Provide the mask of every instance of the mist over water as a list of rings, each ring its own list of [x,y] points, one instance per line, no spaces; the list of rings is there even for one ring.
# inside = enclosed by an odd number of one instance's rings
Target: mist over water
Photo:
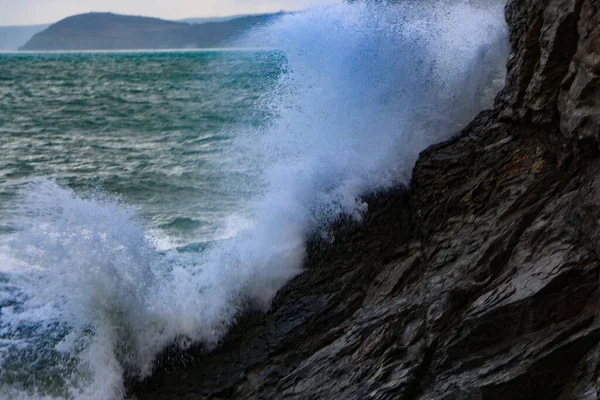
[[[327,226],[344,213],[359,220],[367,208],[359,199],[366,194],[407,183],[418,154],[429,145],[453,135],[482,109],[490,106],[503,81],[504,65],[508,49],[501,2],[439,1],[385,5],[347,4],[324,6],[283,16],[271,25],[249,33],[243,44],[267,44],[279,68],[262,64],[273,77],[272,84],[255,84],[249,77],[235,90],[260,91],[245,113],[257,117],[222,126],[221,150],[203,167],[224,173],[215,178],[226,190],[219,196],[202,198],[205,210],[225,210],[202,242],[182,250],[164,246],[164,229],[141,215],[137,206],[95,187],[78,189],[46,179],[28,179],[15,199],[13,231],[0,240],[0,396],[114,399],[124,397],[123,376],[144,377],[151,373],[155,356],[172,343],[184,348],[197,342],[214,347],[249,303],[267,309],[276,291],[301,271],[307,237],[315,233],[327,236]],[[251,68],[247,58],[230,61],[236,69]]]

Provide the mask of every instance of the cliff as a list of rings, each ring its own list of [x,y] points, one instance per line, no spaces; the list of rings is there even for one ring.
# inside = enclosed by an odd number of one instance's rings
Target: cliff
[[[217,351],[205,355],[200,347],[186,355],[165,354],[151,379],[130,385],[130,393],[140,399],[282,399],[600,399],[600,320],[599,316],[600,214],[600,3],[595,0],[509,0],[505,10],[512,40],[506,85],[498,96],[493,110],[485,111],[453,139],[425,150],[415,166],[411,186],[370,198],[368,215],[360,226],[336,228],[336,242],[330,246],[312,245],[304,273],[280,291],[268,315],[246,315]]]
[[[200,24],[193,24],[163,20],[154,18],[120,15],[109,13],[89,13],[69,17],[58,22],[32,37],[20,50],[38,51],[61,50],[105,50],[140,49],[208,48],[225,46],[237,37],[253,27],[266,23],[279,14],[270,14],[247,16],[220,22],[208,22]]]

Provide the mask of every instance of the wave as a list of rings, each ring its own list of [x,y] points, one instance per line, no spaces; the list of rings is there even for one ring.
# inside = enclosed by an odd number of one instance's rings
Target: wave
[[[367,208],[360,196],[409,182],[411,171],[420,151],[454,133],[482,109],[490,106],[504,79],[504,65],[508,46],[501,2],[445,1],[429,2],[406,2],[394,5],[342,4],[317,7],[280,17],[274,23],[251,32],[242,44],[265,43],[285,55],[286,67],[277,85],[261,97],[260,106],[272,116],[268,126],[235,133],[230,157],[222,161],[256,173],[255,197],[247,201],[253,219],[229,237],[191,251],[157,251],[158,239],[130,205],[100,192],[80,194],[48,181],[36,181],[24,190],[18,231],[0,250],[0,383],[0,397],[115,399],[124,397],[123,376],[142,377],[150,375],[156,355],[172,344],[184,349],[196,342],[214,348],[242,311],[250,305],[267,309],[279,288],[302,271],[306,240],[317,232],[327,236],[327,226],[344,214],[359,220]]]

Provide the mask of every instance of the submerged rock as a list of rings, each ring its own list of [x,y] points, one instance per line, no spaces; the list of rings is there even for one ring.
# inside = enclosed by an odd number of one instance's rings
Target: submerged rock
[[[364,224],[338,231],[335,242],[327,247],[312,245],[305,272],[280,291],[269,314],[246,316],[217,351],[207,354],[193,350],[181,366],[165,357],[150,380],[130,385],[130,393],[138,399],[255,399],[262,398],[317,399],[600,399],[600,328],[598,295],[600,248],[600,6],[597,0],[508,0],[506,11],[512,39],[506,86],[498,97],[494,110],[483,112],[457,136],[422,153],[415,167],[411,187],[371,198]]]

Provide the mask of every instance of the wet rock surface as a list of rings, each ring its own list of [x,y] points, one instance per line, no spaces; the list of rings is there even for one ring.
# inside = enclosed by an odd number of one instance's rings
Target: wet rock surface
[[[600,3],[596,0],[509,0],[506,9],[512,45],[506,87],[497,98],[495,110],[483,112],[457,136],[422,153],[414,170],[411,186],[371,198],[364,224],[338,230],[333,245],[312,245],[305,272],[279,292],[270,313],[245,316],[217,351],[207,354],[192,350],[183,363],[164,358],[151,379],[130,385],[130,394],[139,399],[525,399],[600,399],[600,321],[599,317],[600,217]]]

